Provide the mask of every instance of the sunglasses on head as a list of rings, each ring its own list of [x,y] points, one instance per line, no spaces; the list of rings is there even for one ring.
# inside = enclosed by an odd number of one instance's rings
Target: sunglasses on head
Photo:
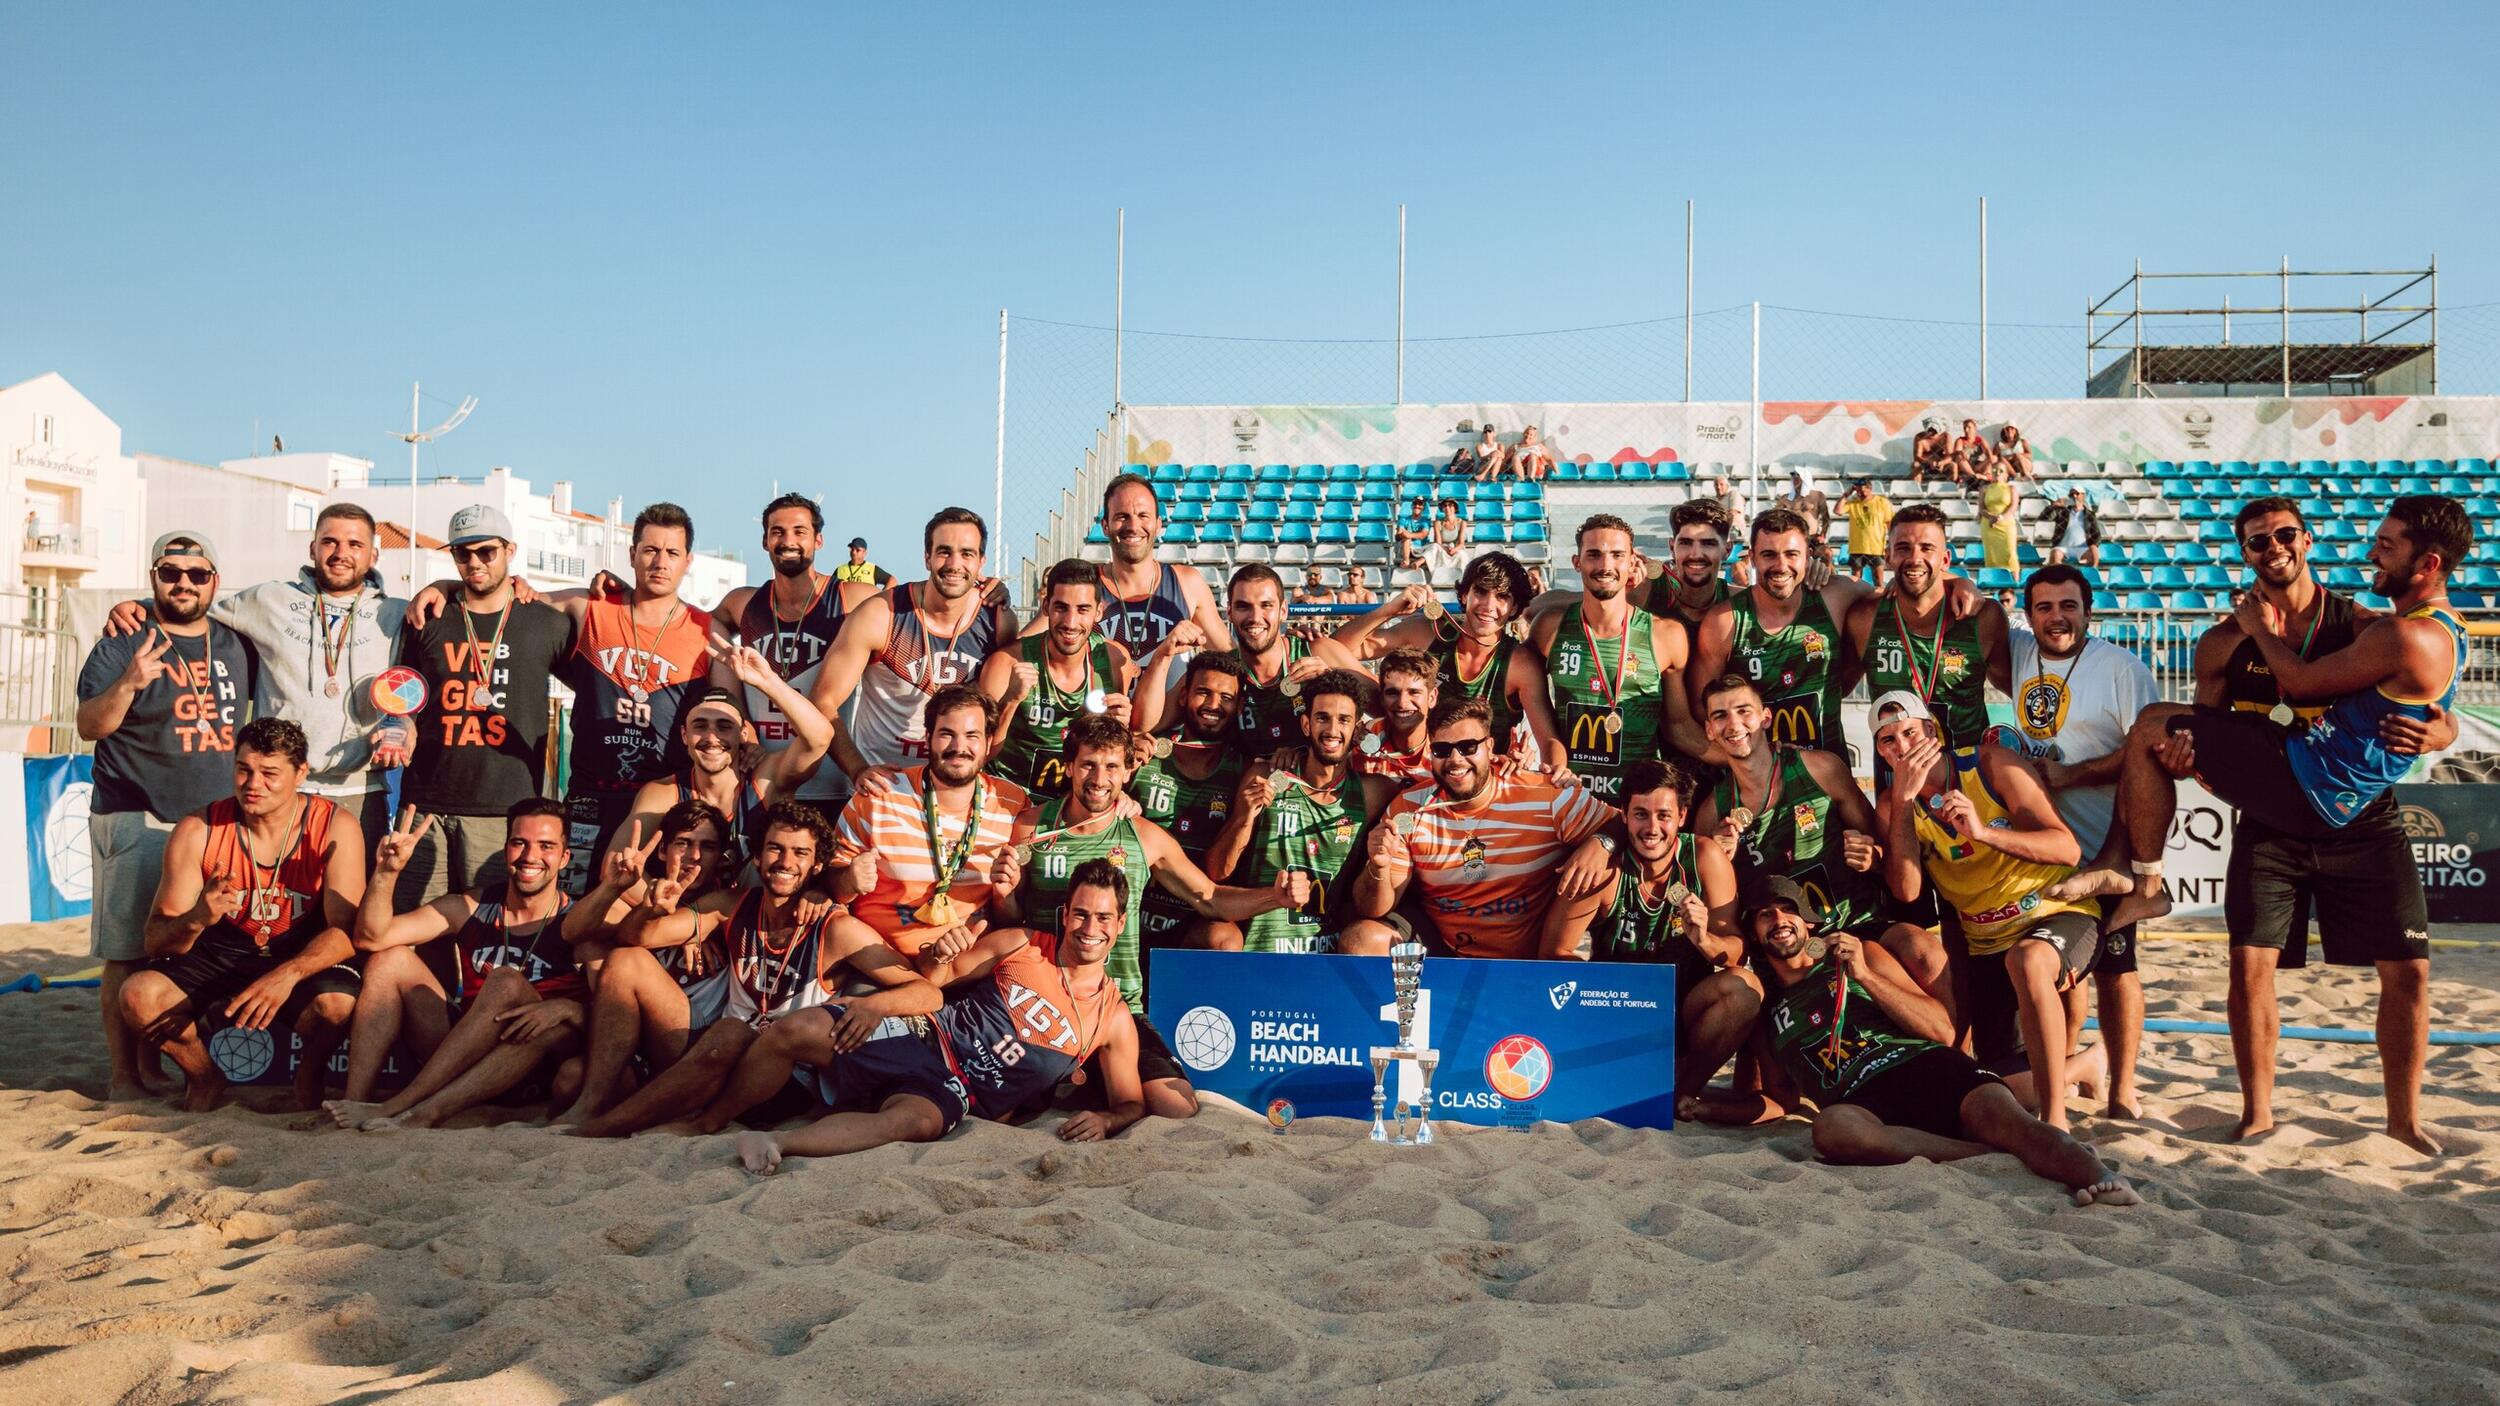
[[[2294,545],[2305,529],[2297,526],[2278,527],[2270,533],[2261,532],[2243,539],[2243,548],[2251,554],[2265,551],[2270,544],[2288,547]]]
[[[1446,742],[1436,741],[1429,743],[1430,755],[1437,760],[1444,760],[1456,757],[1472,758],[1488,742],[1489,738],[1472,738]]]
[[[166,565],[160,565],[155,568],[154,576],[158,582],[170,585],[185,581],[196,586],[206,586],[216,579],[215,568],[194,567],[188,568]]]

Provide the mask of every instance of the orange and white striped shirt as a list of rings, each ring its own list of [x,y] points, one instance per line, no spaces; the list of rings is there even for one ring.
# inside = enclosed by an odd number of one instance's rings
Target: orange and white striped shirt
[[[848,904],[849,911],[907,956],[913,956],[952,925],[927,921],[923,910],[938,891],[937,861],[932,858],[925,807],[926,767],[884,769],[895,784],[874,799],[858,794],[844,811],[832,855],[832,865],[843,867],[871,848],[878,854],[878,883]],[[980,827],[960,866],[947,878],[956,924],[978,913],[991,897],[990,873],[999,851],[1009,840],[1016,815],[1030,802],[1025,788],[985,774],[976,781]],[[937,848],[951,857],[964,834],[970,815],[939,811]]]
[[[1463,957],[1525,958],[1534,956],[1542,925],[1554,893],[1555,872],[1572,850],[1616,816],[1611,806],[1581,786],[1554,783],[1541,774],[1503,765],[1489,782],[1490,799],[1467,811],[1441,798],[1437,786],[1425,785],[1402,792],[1386,810],[1387,823],[1394,829],[1401,813],[1417,816],[1414,831],[1405,837],[1413,864],[1390,860],[1377,863],[1378,872],[1395,883],[1410,871],[1439,937]]]

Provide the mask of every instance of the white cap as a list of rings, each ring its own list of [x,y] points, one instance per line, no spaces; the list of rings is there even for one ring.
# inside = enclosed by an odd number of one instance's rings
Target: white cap
[[[1877,696],[1870,706],[1869,721],[1870,731],[1878,731],[1890,721],[1884,715],[1889,711],[1898,711],[1904,718],[1934,722],[1936,718],[1927,703],[1914,692],[1896,689]]]

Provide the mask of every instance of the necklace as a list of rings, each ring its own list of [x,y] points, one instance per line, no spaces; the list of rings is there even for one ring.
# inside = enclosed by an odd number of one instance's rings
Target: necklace
[[[335,699],[341,695],[342,685],[338,676],[341,657],[345,654],[352,670],[352,650],[354,623],[361,601],[361,589],[349,601],[334,625],[330,618],[330,602],[326,595],[316,595],[316,612],[325,670],[324,695]]]
[[[1584,609],[1578,622],[1589,651],[1596,682],[1608,708],[1601,725],[1610,737],[1620,734],[1624,725],[1621,700],[1630,665],[1633,620],[1627,616],[1620,639],[1614,676],[1609,679],[1602,655]]]
[[[275,935],[267,927],[280,921],[280,872],[288,857],[299,847],[310,806],[309,799],[299,796],[296,800],[296,815],[287,828],[291,833],[266,868],[267,880],[263,882],[263,867],[252,848],[252,837],[248,823],[239,821],[236,828],[237,847],[246,861],[250,921],[259,928],[251,934],[257,947],[266,948]]]
[[[787,642],[799,636],[808,617],[821,602],[825,591],[831,588],[831,580],[815,584],[815,595],[800,609],[794,620],[782,616],[780,604],[768,588],[766,597],[773,624],[769,640],[773,648],[771,658],[777,665],[794,657],[788,652]]]
[[[734,960],[740,980],[754,1000],[759,1017],[769,1017],[797,993],[787,988],[792,965],[801,946],[805,929],[797,924],[786,930],[791,934],[787,943],[775,948],[764,922],[771,900],[758,892],[756,917],[747,929],[752,935],[752,944],[742,940],[735,944]],[[769,978],[761,980],[767,956],[774,959]]]
[[[2315,597],[2311,619],[2307,632],[2299,649],[2299,657],[2308,660],[2326,610],[2326,593],[2321,589]],[[2278,725],[2287,727],[2297,720],[2297,712],[2288,702],[2278,697],[2278,702],[2269,710],[2268,719]]]
[[[2043,741],[2053,741],[2060,731],[2067,711],[2065,701],[2071,697],[2070,679],[2088,650],[2090,642],[2088,637],[2074,654],[2063,673],[2053,677],[2058,689],[2059,706],[2052,725]],[[2052,678],[2048,670],[2049,658],[2044,649],[2039,656],[2039,670],[2033,682],[2037,684],[2049,682]]]
[[[915,601],[914,616],[928,642],[924,653],[929,665],[922,678],[916,681],[916,687],[925,694],[934,695],[938,671],[934,662],[939,655],[953,655],[957,643],[980,612],[979,597],[970,597],[972,609],[956,627],[953,633],[940,640],[937,630],[923,609]]]
[[[662,672],[661,683],[665,683],[666,663],[659,658],[659,648],[661,641],[676,623],[683,608],[682,601],[673,601],[670,609],[646,644],[636,612],[636,604],[629,600],[623,607],[631,641],[637,652]],[[627,689],[636,703],[647,702],[651,689],[637,678]]]
[[[1063,987],[1070,997],[1070,1021],[1077,1035],[1077,1050],[1073,1053],[1077,1066],[1069,1077],[1072,1084],[1083,1085],[1087,1079],[1082,1063],[1093,1052],[1092,1035],[1101,1025],[1099,1014],[1090,1028],[1085,1019],[1085,1003],[1100,1003],[1110,983],[1107,975],[1099,978],[1091,994],[1080,993],[1063,979]]]
[[[508,905],[498,903],[496,918],[497,945],[492,949],[490,958],[479,963],[481,970],[507,966],[522,970],[527,975],[524,959],[528,953],[514,940],[512,932],[512,908]],[[543,935],[547,924],[561,917],[566,905],[560,904],[555,914],[539,920],[528,936],[533,949],[539,936]]]

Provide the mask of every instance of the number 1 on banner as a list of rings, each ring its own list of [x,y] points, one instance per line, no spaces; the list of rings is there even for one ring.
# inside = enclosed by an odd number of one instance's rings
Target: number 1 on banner
[[[1390,1096],[1392,1102],[1402,1101],[1411,1105],[1419,1102],[1422,1094],[1420,1071],[1413,1060],[1394,1061],[1397,1084]],[[1419,988],[1416,993],[1413,1027],[1413,1049],[1429,1049],[1433,1047],[1431,1009],[1432,996],[1429,988]],[[1398,1017],[1397,1004],[1393,1001],[1379,1008],[1379,1017],[1390,1026],[1394,1038]]]

